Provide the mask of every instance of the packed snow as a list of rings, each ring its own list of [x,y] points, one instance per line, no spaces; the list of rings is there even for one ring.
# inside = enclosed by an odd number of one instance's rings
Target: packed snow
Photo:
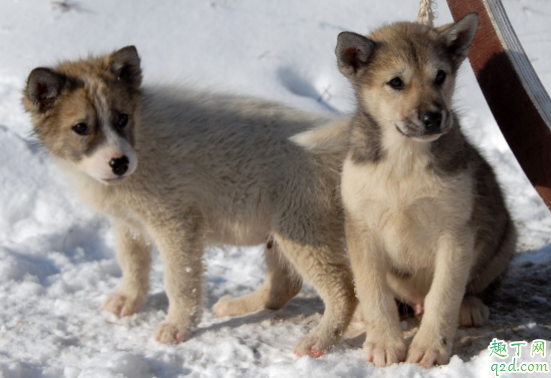
[[[337,33],[347,30],[363,33],[390,21],[415,19],[419,1],[331,0],[196,0],[192,1],[72,0],[2,0],[0,15],[0,251],[0,377],[128,378],[211,377],[493,377],[492,364],[504,361],[489,356],[488,346],[494,338],[507,341],[551,339],[551,216],[512,156],[487,107],[468,63],[463,66],[455,100],[468,134],[495,166],[520,232],[518,252],[509,278],[491,306],[490,324],[480,329],[459,329],[455,342],[454,355],[448,365],[426,370],[417,365],[399,364],[381,369],[365,361],[361,348],[363,335],[349,337],[320,359],[298,358],[291,351],[296,340],[318,324],[324,305],[309,286],[283,309],[236,318],[214,318],[210,309],[220,296],[246,294],[262,284],[264,273],[262,248],[209,248],[205,254],[204,318],[190,340],[177,346],[158,345],[152,338],[155,327],[165,318],[168,302],[162,283],[163,267],[156,252],[152,272],[151,291],[141,312],[122,320],[99,311],[104,296],[116,286],[122,274],[115,257],[113,235],[107,222],[85,206],[31,134],[31,124],[20,103],[22,88],[31,69],[69,59],[108,52],[134,43],[142,58],[146,83],[166,82],[275,100],[307,111],[349,113],[354,109],[351,87],[337,69],[334,55]],[[503,0],[523,46],[546,88],[551,88],[551,3],[547,0]],[[437,24],[452,21],[445,2],[438,1]],[[416,329],[415,319],[404,319],[403,326],[408,337]],[[539,361],[525,350],[521,362]],[[544,361],[550,362],[551,344],[549,340]],[[520,373],[508,376],[529,377],[534,373]]]

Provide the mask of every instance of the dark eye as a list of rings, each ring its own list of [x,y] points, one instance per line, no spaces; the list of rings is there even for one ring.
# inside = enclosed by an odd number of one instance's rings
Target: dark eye
[[[435,80],[435,84],[438,85],[442,85],[444,82],[446,78],[446,74],[443,70],[439,70],[437,73]]]
[[[77,134],[82,135],[88,135],[90,130],[89,129],[88,125],[84,123],[80,123],[72,127],[72,128]]]
[[[404,88],[404,82],[398,77],[396,77],[394,78],[388,82],[388,85],[392,87],[393,89],[400,90]]]
[[[120,113],[119,115],[118,124],[119,128],[123,128],[127,125],[128,121],[128,115],[125,113]]]

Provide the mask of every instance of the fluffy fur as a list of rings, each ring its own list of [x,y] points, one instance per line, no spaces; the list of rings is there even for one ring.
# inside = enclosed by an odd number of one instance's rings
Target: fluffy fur
[[[349,128],[349,150],[342,172],[342,196],[345,209],[348,252],[367,332],[364,347],[368,360],[382,366],[405,360],[425,366],[448,363],[457,324],[479,327],[488,317],[489,311],[480,299],[490,294],[504,277],[516,246],[516,232],[501,191],[491,167],[463,135],[457,118],[451,107],[455,76],[468,51],[478,26],[477,14],[471,14],[456,23],[436,29],[416,23],[397,23],[375,30],[368,38],[352,33],[340,33],[336,51],[340,70],[351,82],[355,90],[358,106]],[[424,313],[420,327],[407,352],[399,322],[395,298],[412,306],[418,316]],[[314,130],[294,138],[310,149],[323,151],[329,148],[318,140],[334,140],[334,145],[343,146],[343,125],[334,125],[318,131]]]
[[[35,131],[43,145],[66,172],[77,190],[88,203],[111,219],[117,240],[117,256],[123,271],[122,284],[105,299],[103,308],[123,317],[137,312],[147,293],[152,241],[158,246],[165,269],[165,285],[169,301],[168,317],[156,330],[156,339],[163,344],[187,340],[201,315],[201,290],[203,250],[207,242],[245,246],[268,242],[268,275],[263,287],[244,298],[224,298],[214,307],[217,315],[240,315],[268,308],[279,308],[300,291],[303,276],[315,287],[327,306],[321,322],[312,333],[300,339],[295,348],[297,355],[319,356],[339,340],[355,308],[352,274],[349,268],[343,245],[343,214],[338,187],[344,154],[334,151],[318,154],[309,153],[288,140],[293,135],[315,126],[337,121],[288,109],[276,104],[243,98],[209,94],[169,87],[141,87],[140,61],[135,48],[131,46],[106,56],[62,63],[54,68],[37,68],[31,72],[24,94],[23,105],[31,115]]]

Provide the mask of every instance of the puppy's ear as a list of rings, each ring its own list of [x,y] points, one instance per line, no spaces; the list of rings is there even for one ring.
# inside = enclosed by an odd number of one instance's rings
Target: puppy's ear
[[[479,22],[478,21],[478,13],[470,13],[455,23],[453,24],[446,25],[438,29],[441,35],[444,39],[446,45],[455,63],[458,65],[468,56],[469,50],[478,29]]]
[[[335,52],[337,57],[339,69],[343,75],[350,79],[366,66],[375,48],[375,43],[364,36],[351,32],[341,32],[338,36],[338,40]]]
[[[37,106],[38,112],[44,112],[52,108],[57,98],[60,94],[65,84],[66,80],[65,76],[59,74],[49,68],[40,67],[33,69],[29,75],[24,93],[25,96],[33,106]]]
[[[140,59],[137,50],[134,46],[127,46],[111,54],[110,59],[111,68],[117,79],[128,85],[129,88],[136,90],[140,87],[142,80],[142,73],[140,65]]]

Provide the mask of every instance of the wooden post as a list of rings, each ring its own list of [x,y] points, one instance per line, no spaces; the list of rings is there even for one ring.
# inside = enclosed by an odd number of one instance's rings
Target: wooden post
[[[458,20],[468,13],[475,12],[479,14],[480,27],[471,48],[469,59],[486,100],[504,136],[526,175],[546,204],[551,210],[551,101],[527,57],[511,25],[500,0],[447,0],[454,19]]]

